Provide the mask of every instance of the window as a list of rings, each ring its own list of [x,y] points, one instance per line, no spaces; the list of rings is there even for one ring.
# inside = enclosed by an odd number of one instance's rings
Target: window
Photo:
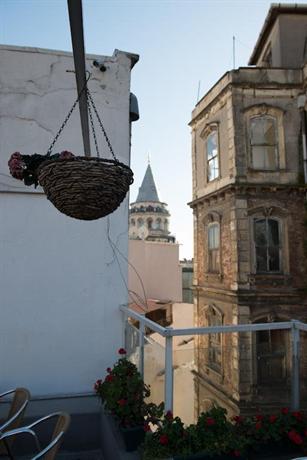
[[[148,218],[147,221],[147,223],[148,229],[152,229],[152,222],[153,224],[152,218]]]
[[[158,218],[156,220],[156,229],[161,229],[161,220],[162,219]]]
[[[281,270],[281,245],[280,222],[276,219],[266,217],[264,218],[254,218],[254,239],[255,253],[256,271],[257,273],[280,272]]]
[[[140,217],[137,221],[137,227],[139,228],[143,226],[144,224],[144,220],[141,218]]]
[[[131,225],[134,226],[135,226],[135,219],[131,219]]]
[[[209,182],[219,177],[219,169],[218,146],[218,132],[215,128],[208,136],[206,142],[207,165],[207,181]]]
[[[212,333],[208,335],[208,366],[219,372],[221,371],[221,333]],[[218,326],[222,326],[222,316],[220,312],[214,308],[210,306],[207,315],[208,327]]]
[[[253,168],[258,169],[272,170],[276,169],[278,153],[276,133],[276,121],[274,117],[268,116],[259,116],[250,119],[250,138],[251,160]]]
[[[208,229],[208,272],[220,272],[220,227],[218,223],[212,223],[214,224],[209,224]]]

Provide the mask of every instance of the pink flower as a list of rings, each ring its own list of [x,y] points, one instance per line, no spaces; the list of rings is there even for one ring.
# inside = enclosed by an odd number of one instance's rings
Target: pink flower
[[[119,354],[124,355],[127,353],[125,349],[124,348],[120,348],[118,351]]]
[[[162,434],[164,435],[161,435],[159,439],[159,443],[162,445],[167,445],[169,443],[169,439],[167,435],[166,434]]]
[[[62,151],[60,154],[59,158],[62,159],[67,159],[72,158],[74,157],[73,153],[72,153],[68,151]]]
[[[208,426],[216,425],[214,424],[216,423],[214,418],[208,417],[206,420],[207,427]]]
[[[105,370],[109,373],[111,373],[112,369],[109,367]]]
[[[121,399],[117,401],[118,405],[123,406],[125,406],[127,402],[127,400],[125,399]]]

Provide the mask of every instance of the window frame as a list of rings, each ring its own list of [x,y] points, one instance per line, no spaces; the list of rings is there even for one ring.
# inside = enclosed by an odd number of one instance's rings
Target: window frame
[[[282,223],[281,219],[275,216],[253,216],[253,244],[254,250],[255,272],[257,274],[283,274],[283,262],[282,257],[283,253],[282,228]],[[257,269],[257,247],[255,237],[255,224],[257,220],[264,220],[266,228],[266,240],[267,244],[265,245],[266,251],[266,262],[267,270],[263,271]],[[268,227],[269,221],[274,221],[278,223],[278,228],[279,244],[277,245],[278,249],[279,261],[279,270],[268,270],[269,264],[269,250],[271,246],[268,243],[268,239],[269,231]]]
[[[217,274],[221,272],[221,259],[220,261],[221,253],[221,235],[220,222],[214,221],[207,225],[207,269],[208,273],[210,273]],[[214,227],[218,229],[218,248],[210,248],[209,244],[210,238],[209,239],[210,234],[210,230]],[[216,251],[218,255],[214,258],[217,260],[218,266],[216,270],[212,268],[212,262],[213,258],[211,253]]]
[[[209,333],[207,337],[207,360],[206,364],[208,368],[219,374],[222,374],[223,366],[223,337],[222,333]],[[221,310],[213,304],[209,304],[206,309],[206,321],[208,327],[223,326],[224,320],[224,316]],[[216,356],[216,353],[210,353],[211,345],[212,343],[214,349],[218,348],[219,361],[213,358]],[[212,324],[211,318],[213,317],[218,320],[219,324]]]
[[[251,117],[249,121],[249,142],[250,158],[250,162],[254,170],[267,171],[274,171],[279,169],[279,163],[278,140],[278,136],[277,119],[270,115],[256,115]],[[255,120],[272,120],[274,123],[274,131],[275,143],[272,144],[264,142],[260,142],[256,144],[252,144],[252,122]],[[253,150],[257,148],[274,148],[274,165],[271,167],[261,166],[259,167],[255,165],[255,154]],[[263,152],[263,158],[265,158],[265,154]]]
[[[286,169],[286,156],[285,147],[284,124],[284,110],[278,107],[270,106],[266,104],[260,104],[247,107],[244,111],[244,116],[246,135],[247,166],[251,170],[256,172],[273,173]],[[259,168],[254,166],[253,161],[251,139],[251,119],[266,117],[275,119],[275,138],[276,142],[275,163],[275,168]]]

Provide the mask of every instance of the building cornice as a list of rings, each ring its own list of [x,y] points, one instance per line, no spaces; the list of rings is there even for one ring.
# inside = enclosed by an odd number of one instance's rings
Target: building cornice
[[[307,185],[286,184],[264,183],[259,184],[243,183],[239,183],[235,184],[229,184],[219,189],[204,195],[193,200],[187,203],[191,208],[195,208],[201,204],[207,204],[212,199],[225,198],[225,195],[228,194],[245,195],[259,193],[272,193],[282,191],[289,193],[297,193],[302,194],[306,193],[307,189]]]

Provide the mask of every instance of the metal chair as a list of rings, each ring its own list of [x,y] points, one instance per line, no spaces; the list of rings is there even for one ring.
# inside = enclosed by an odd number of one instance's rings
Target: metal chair
[[[62,441],[64,435],[68,428],[70,424],[70,415],[66,413],[62,412],[57,412],[44,417],[36,421],[29,425],[0,434],[0,443],[2,441],[6,442],[12,437],[28,434],[34,438],[36,446],[38,453],[30,458],[32,460],[37,460],[43,458],[46,460],[53,460],[55,457]],[[57,421],[50,441],[48,445],[43,448],[40,443],[37,435],[34,429],[43,423],[57,416]]]
[[[30,393],[27,389],[23,388],[15,388],[17,389],[10,390],[0,394],[0,399],[7,397],[12,397],[8,414],[4,422],[0,426],[0,436],[9,430],[17,429],[20,425],[23,418],[24,412],[28,403],[30,399]],[[14,439],[13,437],[8,441],[0,442],[0,454],[7,453],[11,458],[10,449]]]

